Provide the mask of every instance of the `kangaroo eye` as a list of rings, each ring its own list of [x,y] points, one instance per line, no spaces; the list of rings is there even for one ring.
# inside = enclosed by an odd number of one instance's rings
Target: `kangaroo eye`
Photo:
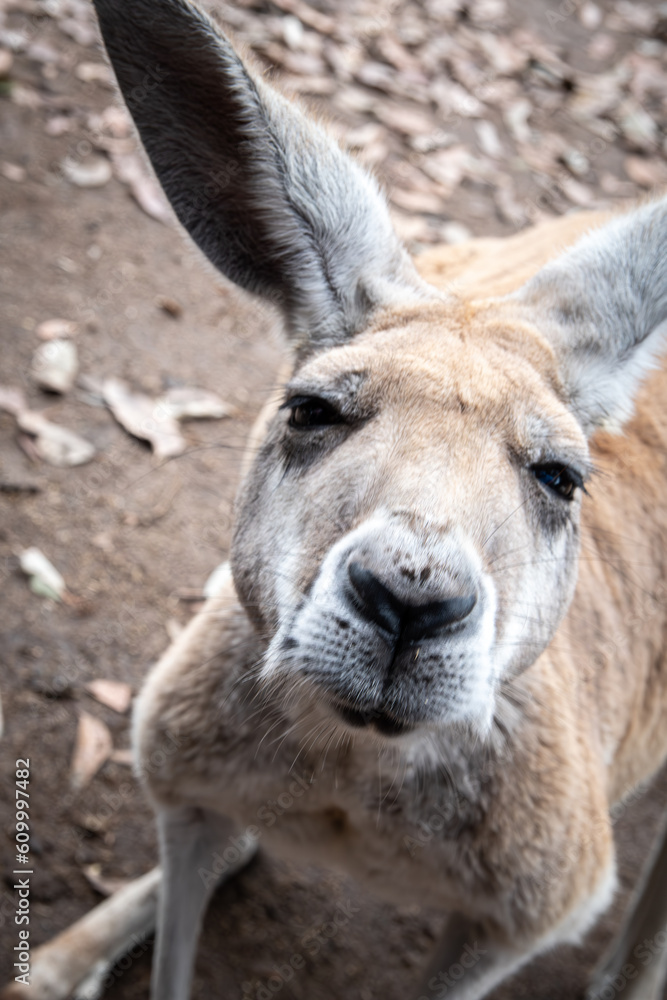
[[[575,471],[558,463],[531,466],[530,471],[541,484],[567,501],[573,500],[577,488],[584,489],[583,478]]]
[[[289,426],[293,428],[304,429],[327,426],[342,423],[343,417],[336,407],[326,400],[316,397],[295,397],[283,404],[291,410]]]

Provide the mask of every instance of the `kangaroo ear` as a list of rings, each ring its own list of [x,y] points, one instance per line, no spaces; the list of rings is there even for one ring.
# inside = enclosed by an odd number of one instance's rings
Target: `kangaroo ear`
[[[216,25],[189,0],[94,0],[104,42],[123,94],[156,173],[181,223],[210,260],[234,282],[277,303],[286,315],[289,334],[301,350],[339,343],[362,328],[371,309],[394,302],[422,285],[393,230],[386,206],[375,182],[336,146],[323,130],[248,68]]]
[[[588,433],[601,426],[616,430],[632,415],[635,396],[642,380],[664,347],[667,333],[667,198],[618,218],[586,236],[563,256],[546,266],[512,297],[528,304],[530,313],[554,347],[571,407]]]
[[[585,431],[590,434],[599,426],[616,431],[632,414],[637,390],[667,340],[667,198],[620,217],[584,237],[575,246],[536,274],[510,298],[523,302],[555,350],[569,402]]]

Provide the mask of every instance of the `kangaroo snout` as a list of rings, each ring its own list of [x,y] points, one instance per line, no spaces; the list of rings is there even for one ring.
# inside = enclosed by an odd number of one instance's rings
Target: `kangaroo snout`
[[[475,592],[461,596],[451,596],[441,600],[418,603],[396,593],[369,570],[356,561],[349,561],[347,568],[350,586],[348,591],[352,605],[360,615],[391,635],[397,643],[401,641],[417,643],[433,637],[453,625],[463,622],[472,612],[477,602],[477,596]]]
[[[322,703],[332,708],[336,717],[357,728],[372,725],[385,735],[396,735],[424,724],[465,719],[487,720],[493,704],[493,672],[490,655],[495,619],[495,596],[492,584],[485,576],[471,546],[458,536],[430,525],[406,524],[401,518],[378,512],[337,542],[326,556],[302,604],[291,618],[287,615],[273,642],[267,664],[282,679],[306,677],[315,684]]]
[[[385,656],[375,658],[376,669],[383,670],[385,675],[380,707],[354,707],[349,704],[336,703],[334,708],[351,727],[361,728],[371,725],[384,736],[397,736],[413,730],[420,713],[417,706],[410,706],[410,697],[405,695],[409,685],[406,675],[419,676],[419,670],[415,669],[423,644],[438,639],[447,642],[447,635],[456,625],[458,634],[472,620],[478,597],[476,591],[437,600],[424,599],[423,584],[431,574],[427,568],[419,575],[410,571],[398,571],[399,578],[383,582],[376,573],[355,559],[354,553],[343,567],[346,579],[345,587],[352,613],[375,628],[380,634]],[[449,589],[456,585],[449,583]]]

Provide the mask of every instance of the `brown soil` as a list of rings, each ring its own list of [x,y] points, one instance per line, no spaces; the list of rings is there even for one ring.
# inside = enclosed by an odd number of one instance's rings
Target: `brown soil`
[[[100,57],[63,34],[51,18],[27,16],[37,3],[5,3],[10,27],[36,24],[37,37],[60,52],[60,69],[48,78],[26,54],[15,54],[11,80],[45,95],[47,103],[33,109],[7,95],[0,99],[0,159],[27,170],[22,183],[0,176],[0,285],[2,289],[2,383],[23,386],[32,405],[88,438],[99,450],[93,463],[69,470],[32,462],[19,447],[13,417],[0,412],[0,683],[7,731],[0,747],[0,862],[6,875],[0,893],[0,983],[11,977],[15,936],[13,788],[16,758],[30,757],[33,876],[30,939],[35,946],[53,936],[100,901],[82,870],[95,863],[105,876],[134,877],[155,864],[156,850],[152,816],[125,764],[108,762],[82,793],[71,792],[69,772],[79,711],[85,709],[109,725],[117,749],[129,746],[128,719],[97,703],[85,692],[85,682],[100,677],[129,681],[137,690],[147,669],[167,645],[167,621],[186,622],[192,607],[178,595],[186,589],[200,590],[204,579],[228,553],[231,514],[244,440],[256,414],[269,393],[284,349],[262,310],[228,285],[222,286],[177,232],[144,215],[115,178],[101,189],[77,189],[56,168],[86,134],[79,129],[57,138],[44,134],[45,121],[59,109],[102,109],[112,101],[109,89],[77,78],[77,63]],[[245,872],[219,891],[210,909],[200,947],[193,996],[202,1000],[257,997],[259,984],[302,949],[304,931],[329,921],[338,902],[353,901],[353,918],[278,992],[282,1000],[403,1000],[440,926],[437,914],[389,908],[363,896],[356,887],[326,874],[283,867],[262,855]],[[78,321],[81,371],[97,378],[116,374],[152,395],[175,383],[211,388],[239,407],[239,419],[187,424],[188,452],[173,461],[157,462],[145,445],[125,434],[106,410],[78,388],[62,399],[39,392],[28,375],[38,322],[58,315]],[[494,995],[494,1000],[562,1000],[583,997],[585,976],[606,943],[649,846],[657,818],[667,800],[665,775],[617,823],[622,891],[612,912],[579,949],[563,948],[544,958]],[[468,180],[447,202],[449,217],[477,233],[508,233],[515,227],[497,211],[491,187]],[[583,29],[576,17],[567,17],[550,32],[544,1],[511,5],[509,27],[529,26],[549,44],[566,46],[572,66],[587,68]],[[56,605],[31,593],[18,567],[17,552],[34,544],[60,569],[77,603]],[[147,996],[151,949],[115,969],[109,999]],[[627,150],[620,140],[605,150],[587,183],[596,198],[604,198],[599,179],[604,172],[615,174],[624,196],[638,191],[621,173]],[[508,151],[499,168],[521,188],[523,171]],[[581,128],[565,117],[556,128],[576,144]],[[160,296],[178,300],[183,312],[175,319],[159,306]],[[359,115],[331,111],[346,127],[360,124]],[[622,52],[642,38],[640,30],[620,43]],[[335,16],[345,18],[354,5],[346,3]],[[465,142],[471,123],[461,123]],[[315,103],[330,110],[328,97]]]

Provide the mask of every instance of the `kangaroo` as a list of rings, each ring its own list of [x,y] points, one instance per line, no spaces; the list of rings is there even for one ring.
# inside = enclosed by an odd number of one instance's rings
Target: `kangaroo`
[[[666,567],[667,375],[660,358],[667,330],[667,199],[647,204],[626,215],[578,214],[509,238],[434,249],[413,263],[397,240],[378,185],[299,109],[266,84],[209,17],[188,0],[94,0],[108,54],[149,158],[179,220],[206,257],[228,278],[280,308],[295,361],[281,396],[261,417],[237,506],[229,578],[151,671],[133,719],[137,767],[157,813],[162,868],[67,933],[81,958],[69,986],[98,960],[121,952],[132,919],[146,929],[158,906],[158,936],[152,988],[153,1000],[187,1000],[202,913],[215,883],[245,864],[257,843],[283,857],[344,869],[384,899],[435,906],[448,916],[444,939],[416,997],[479,1000],[531,958],[560,942],[579,941],[613,899],[616,877],[610,808],[658,769],[667,756]],[[599,998],[642,935],[667,925],[667,849],[659,844],[628,922],[590,989]],[[623,996],[660,1000],[666,962],[656,961],[633,976]],[[278,822],[267,823],[261,806],[283,795],[285,808]],[[67,969],[63,940],[45,946],[51,961]]]

